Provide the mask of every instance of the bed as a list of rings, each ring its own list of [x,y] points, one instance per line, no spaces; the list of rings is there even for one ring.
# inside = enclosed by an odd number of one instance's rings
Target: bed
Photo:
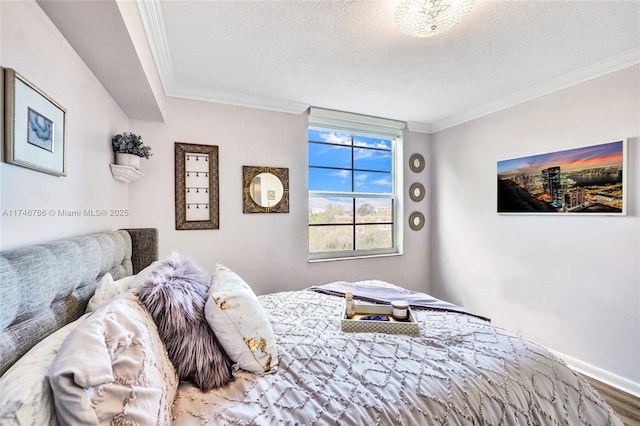
[[[134,283],[157,264],[157,231],[153,229],[132,229],[101,233],[6,251],[0,254],[0,424],[46,424],[101,423],[107,424],[244,425],[365,425],[517,425],[623,425],[599,394],[583,379],[542,346],[491,324],[488,319],[449,309],[411,309],[419,334],[394,334],[378,332],[344,332],[341,327],[346,302],[341,295],[310,288],[258,296],[259,307],[272,334],[274,356],[263,371],[253,370],[234,360],[232,381],[205,392],[189,381],[179,381],[178,366],[173,364],[156,317],[142,305]],[[111,351],[103,360],[77,339],[81,330],[99,319],[103,319],[97,337]],[[108,276],[114,283],[128,281],[132,287],[85,314]],[[212,289],[225,276],[248,288],[237,274],[221,266],[214,274]],[[393,284],[373,280],[357,284],[403,292]],[[78,352],[91,361],[78,364]],[[135,373],[120,373],[135,364]],[[66,360],[72,367],[54,368]],[[73,387],[75,393],[65,393],[65,387]],[[90,404],[80,410],[73,404]],[[119,306],[130,310],[119,315]]]

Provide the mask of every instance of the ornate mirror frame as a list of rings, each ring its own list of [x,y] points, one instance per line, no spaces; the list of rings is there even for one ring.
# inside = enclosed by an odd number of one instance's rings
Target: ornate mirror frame
[[[219,194],[218,163],[218,146],[175,142],[175,230],[208,230],[219,229]]]
[[[253,166],[243,166],[243,213],[289,213],[289,168]],[[272,174],[278,178],[283,187],[283,193],[280,201],[270,207],[264,207],[255,202],[251,195],[251,186],[254,178],[262,173],[268,173]]]

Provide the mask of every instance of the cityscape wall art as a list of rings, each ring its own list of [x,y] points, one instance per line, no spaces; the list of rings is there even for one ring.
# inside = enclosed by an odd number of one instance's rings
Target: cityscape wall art
[[[626,214],[625,168],[626,152],[626,140],[618,140],[613,142],[499,161],[497,165],[497,195],[498,213],[543,214],[597,214],[620,215]]]

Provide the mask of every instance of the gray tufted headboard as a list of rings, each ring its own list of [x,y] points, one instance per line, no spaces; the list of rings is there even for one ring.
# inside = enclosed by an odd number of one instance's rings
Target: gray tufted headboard
[[[94,234],[0,252],[0,377],[16,361],[33,346],[48,335],[82,315],[101,277],[109,271],[115,280],[138,272],[158,258],[157,230],[150,228],[138,228]]]

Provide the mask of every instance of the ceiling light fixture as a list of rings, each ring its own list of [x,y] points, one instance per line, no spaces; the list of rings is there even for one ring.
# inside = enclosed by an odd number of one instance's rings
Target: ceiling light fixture
[[[474,0],[401,0],[398,5],[395,14],[395,18],[396,22],[402,31],[407,34],[416,37],[429,37],[437,35],[447,31],[454,27],[470,10],[473,4]]]

